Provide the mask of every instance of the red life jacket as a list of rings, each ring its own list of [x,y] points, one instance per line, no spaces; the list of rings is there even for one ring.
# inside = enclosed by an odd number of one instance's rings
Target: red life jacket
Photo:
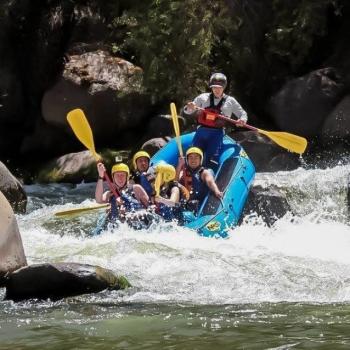
[[[214,105],[214,96],[212,92],[210,95],[210,105],[203,110],[198,111],[197,120],[198,124],[199,124],[206,127],[215,128],[223,128],[225,124],[225,121],[218,118],[217,117],[218,114],[221,114],[221,108],[226,99],[227,95],[224,95],[217,105]]]

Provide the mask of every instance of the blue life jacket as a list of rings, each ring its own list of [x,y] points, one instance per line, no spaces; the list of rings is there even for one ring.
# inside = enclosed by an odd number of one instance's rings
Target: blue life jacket
[[[151,197],[154,195],[154,191],[151,184],[148,180],[145,174],[140,174],[140,184],[144,189],[150,198]]]
[[[194,170],[189,169],[191,168],[186,167],[185,173],[186,172],[185,176],[190,176],[191,178],[190,184],[191,186],[190,196],[190,200],[196,200],[200,202],[204,199],[208,192],[208,188],[201,178],[202,173],[205,169],[204,167],[200,167]]]

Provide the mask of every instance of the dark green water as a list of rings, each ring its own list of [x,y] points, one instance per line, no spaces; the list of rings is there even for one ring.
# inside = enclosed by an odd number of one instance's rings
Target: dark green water
[[[54,304],[32,304],[16,306],[14,311],[12,304],[2,304],[1,311],[3,315],[0,325],[1,344],[0,349],[211,349],[350,349],[350,304],[340,304],[262,303],[258,304],[196,306],[176,304],[148,304],[132,303],[128,304],[96,303],[90,300],[83,302],[73,299],[69,302]]]

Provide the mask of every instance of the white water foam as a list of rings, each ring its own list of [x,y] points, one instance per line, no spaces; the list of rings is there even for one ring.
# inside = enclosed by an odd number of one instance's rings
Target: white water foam
[[[117,293],[114,297],[127,302],[160,302],[164,301],[212,304],[225,303],[245,303],[290,301],[325,302],[341,302],[350,300],[350,228],[340,211],[346,212],[344,203],[339,203],[344,196],[344,177],[349,168],[342,167],[338,169],[305,171],[300,170],[290,173],[263,174],[256,180],[266,186],[273,184],[293,195],[293,187],[297,194],[291,199],[296,201],[299,195],[306,200],[298,204],[301,212],[304,204],[304,215],[288,215],[269,227],[252,217],[233,230],[229,239],[210,239],[201,237],[189,230],[172,224],[161,224],[149,231],[134,231],[125,225],[96,237],[88,237],[86,227],[92,227],[97,218],[97,214],[89,214],[76,219],[64,220],[52,219],[52,212],[69,208],[74,204],[45,206],[19,218],[21,232],[29,262],[54,262],[58,261],[86,263],[108,268],[129,278],[134,288],[124,293]],[[313,201],[318,203],[313,210],[308,209]],[[84,201],[82,205],[90,205],[92,201]],[[316,198],[323,196],[322,204]],[[328,179],[333,177],[332,188]],[[320,194],[318,186],[325,191]],[[313,182],[320,184],[313,187]]]

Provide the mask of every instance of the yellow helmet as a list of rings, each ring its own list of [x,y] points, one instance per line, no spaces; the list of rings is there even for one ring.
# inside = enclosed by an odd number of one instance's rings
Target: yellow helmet
[[[132,159],[132,163],[135,170],[137,170],[137,166],[136,163],[137,159],[141,157],[146,157],[149,161],[151,157],[150,156],[148,152],[142,150],[137,152],[136,152],[133,157]]]
[[[120,164],[115,164],[112,168],[111,173],[112,175],[112,177],[115,172],[126,172],[127,174],[127,178],[129,177],[130,171],[128,165],[127,165],[124,163],[118,163]]]
[[[190,147],[186,152],[186,160],[189,154],[197,154],[201,156],[201,165],[203,161],[203,153],[201,149],[197,147]]]

